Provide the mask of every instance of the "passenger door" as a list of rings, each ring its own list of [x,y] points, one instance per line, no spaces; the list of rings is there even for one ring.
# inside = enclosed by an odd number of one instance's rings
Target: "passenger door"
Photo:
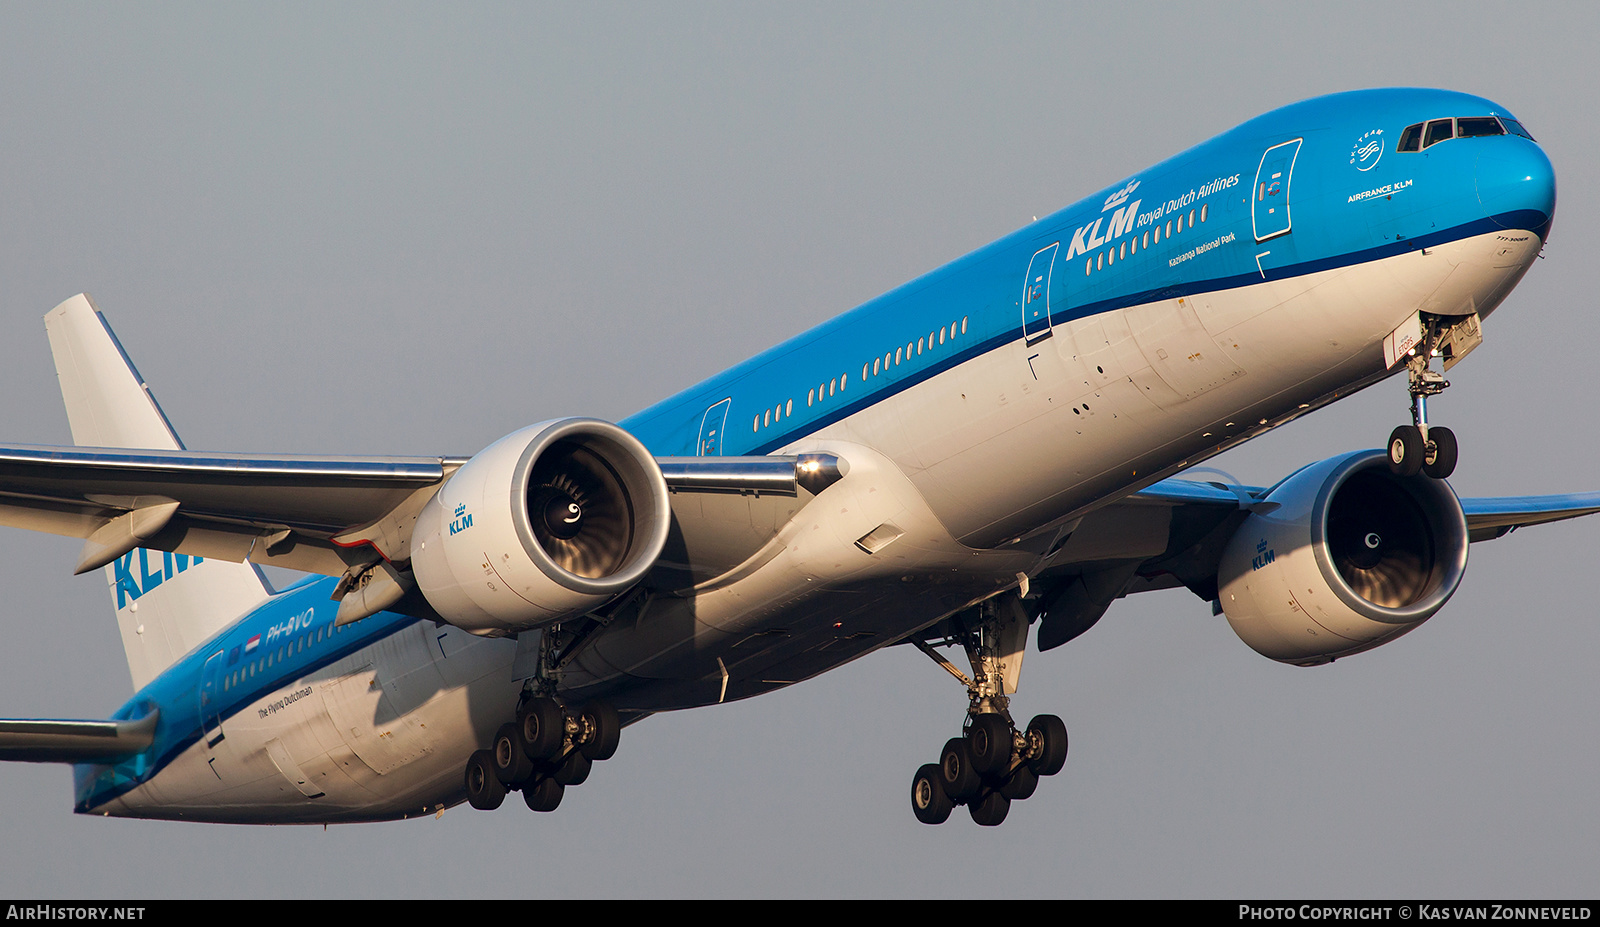
[[[1270,147],[1263,153],[1252,192],[1252,217],[1255,240],[1259,243],[1288,233],[1292,230],[1290,185],[1295,161],[1303,139],[1296,139]]]

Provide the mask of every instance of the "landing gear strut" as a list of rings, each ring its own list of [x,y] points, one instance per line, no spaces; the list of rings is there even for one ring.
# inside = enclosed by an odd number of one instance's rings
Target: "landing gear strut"
[[[1427,415],[1427,398],[1443,392],[1450,384],[1441,373],[1432,370],[1432,361],[1441,343],[1455,330],[1436,321],[1429,325],[1424,339],[1406,358],[1408,389],[1411,399],[1412,424],[1399,426],[1390,435],[1388,446],[1389,465],[1393,473],[1402,476],[1411,476],[1421,472],[1434,479],[1447,479],[1454,470],[1458,457],[1457,441],[1451,429],[1440,426],[1430,426]]]
[[[973,820],[981,826],[998,826],[1007,816],[1011,802],[1024,800],[1034,793],[1040,777],[1059,773],[1065,761],[1068,745],[1066,728],[1058,716],[1037,715],[1022,732],[1017,729],[1009,712],[1009,694],[1015,692],[1029,622],[1020,600],[1013,592],[979,605],[970,626],[957,617],[958,628],[946,640],[963,645],[974,672],[970,679],[924,641],[914,643],[966,686],[970,704],[962,736],[948,740],[937,763],[922,766],[914,776],[911,792],[913,813],[924,824],[939,824],[947,820],[956,805],[966,805]]]

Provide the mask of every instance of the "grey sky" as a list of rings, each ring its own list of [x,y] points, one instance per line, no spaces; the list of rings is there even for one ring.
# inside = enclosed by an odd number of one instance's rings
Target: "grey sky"
[[[0,438],[21,443],[69,443],[40,316],[76,291],[94,295],[191,448],[319,453],[470,453],[521,425],[567,414],[617,418],[1254,114],[1317,93],[1381,85],[1431,85],[1481,93],[1512,109],[1549,150],[1561,184],[1554,239],[1433,410],[1464,446],[1454,485],[1465,496],[1600,489],[1591,345],[1600,340],[1592,287],[1600,214],[1599,9],[1593,5],[1415,4],[776,5],[4,4],[0,16]],[[998,828],[916,825],[906,800],[911,776],[959,728],[964,693],[920,653],[897,647],[787,691],[742,703],[654,718],[625,732],[621,749],[552,815],[456,808],[437,820],[330,828],[252,828],[86,819],[73,815],[64,767],[0,765],[0,895],[809,896],[1592,895],[1600,826],[1593,661],[1600,637],[1590,586],[1600,519],[1530,530],[1473,549],[1466,584],[1441,614],[1402,641],[1327,668],[1295,669],[1257,657],[1186,591],[1125,600],[1079,642],[1026,660],[1017,713],[1058,712],[1073,735],[1068,766]],[[127,671],[101,580],[68,576],[78,542],[6,530],[0,536],[8,603],[1,618],[0,716],[103,717],[130,693]],[[1269,482],[1306,461],[1379,442],[1407,415],[1403,385],[1391,381],[1213,462],[1247,481]]]

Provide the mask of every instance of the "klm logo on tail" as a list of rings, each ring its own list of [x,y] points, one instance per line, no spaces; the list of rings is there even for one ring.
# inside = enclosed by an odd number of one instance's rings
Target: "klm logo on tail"
[[[113,564],[118,609],[124,609],[130,600],[136,600],[162,583],[187,570],[191,565],[202,562],[203,558],[161,551],[161,562],[153,572],[150,564],[155,553],[141,548],[130,552],[117,559]],[[135,556],[138,562],[137,573],[134,568]]]

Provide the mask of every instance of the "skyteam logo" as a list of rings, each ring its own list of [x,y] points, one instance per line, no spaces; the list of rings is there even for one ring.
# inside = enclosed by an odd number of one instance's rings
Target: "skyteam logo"
[[[1350,164],[1363,172],[1368,171],[1377,166],[1381,158],[1383,151],[1382,129],[1373,129],[1361,135],[1357,140],[1350,153]]]

